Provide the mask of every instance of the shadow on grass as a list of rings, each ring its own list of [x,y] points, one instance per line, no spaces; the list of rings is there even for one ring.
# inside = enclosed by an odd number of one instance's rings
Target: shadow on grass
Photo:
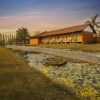
[[[8,71],[6,69],[5,72],[0,73],[0,96],[1,100],[78,100],[78,99],[75,94],[68,90],[67,87],[65,87],[58,83],[53,82],[51,79],[40,72],[36,70],[33,68],[26,68],[22,70],[16,70],[12,69]]]

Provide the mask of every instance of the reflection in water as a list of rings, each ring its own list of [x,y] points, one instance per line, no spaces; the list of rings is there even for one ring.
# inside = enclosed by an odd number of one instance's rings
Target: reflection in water
[[[45,67],[45,65],[43,65],[43,61],[45,61],[45,59],[53,57],[53,55],[42,54],[40,53],[38,54],[27,54],[28,57],[27,58],[28,62],[29,60],[29,64],[32,68],[33,67],[37,69],[40,69]]]

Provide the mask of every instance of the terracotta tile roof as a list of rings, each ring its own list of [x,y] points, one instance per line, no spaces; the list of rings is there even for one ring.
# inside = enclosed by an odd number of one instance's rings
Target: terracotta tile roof
[[[39,33],[32,36],[30,36],[30,38],[37,37],[47,32],[46,30],[45,32]]]
[[[53,35],[62,34],[75,32],[82,31],[89,25],[86,24],[82,24],[84,25],[80,25],[66,28],[56,30],[45,32],[41,34],[36,35],[38,36],[34,35],[34,37],[40,37]]]

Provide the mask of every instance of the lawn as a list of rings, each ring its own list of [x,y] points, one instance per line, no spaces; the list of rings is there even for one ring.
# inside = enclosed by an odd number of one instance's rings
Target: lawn
[[[39,44],[37,45],[32,45],[36,47],[40,47],[44,48],[42,47],[47,48],[55,48],[59,49],[57,48],[62,49],[74,49],[75,48],[75,44]],[[100,52],[100,44],[77,44],[76,47],[77,50],[88,51],[92,51],[95,52],[93,51]]]
[[[76,96],[71,94],[70,92],[59,84],[54,83],[51,79],[40,72],[36,70],[35,69],[28,66],[24,59],[18,56],[12,52],[12,51],[5,48],[1,48],[0,46],[0,100],[77,100]]]

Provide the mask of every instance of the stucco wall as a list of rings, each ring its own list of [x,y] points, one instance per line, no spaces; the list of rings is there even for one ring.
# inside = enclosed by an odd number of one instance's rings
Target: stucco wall
[[[82,35],[81,33],[71,33],[73,34],[68,34],[56,35],[50,36],[42,37],[42,42],[45,43],[54,43],[52,42],[57,43],[64,43],[65,42],[66,43],[71,41],[74,42],[73,39],[75,35],[77,38],[77,42],[83,42],[82,38],[83,40]]]
[[[83,44],[86,44],[94,42],[93,41],[93,33],[89,32],[82,32],[83,38]]]
[[[74,38],[77,37],[77,43],[84,43],[82,44],[92,43],[93,39],[93,33],[89,32],[86,32],[85,31],[81,32],[71,33],[67,34],[69,33],[58,35],[47,36],[41,37],[35,37],[30,39],[30,44],[34,44],[47,43],[71,43],[69,42],[73,43],[74,42]]]
[[[38,38],[31,38],[30,41],[31,46],[33,44],[38,44]]]

